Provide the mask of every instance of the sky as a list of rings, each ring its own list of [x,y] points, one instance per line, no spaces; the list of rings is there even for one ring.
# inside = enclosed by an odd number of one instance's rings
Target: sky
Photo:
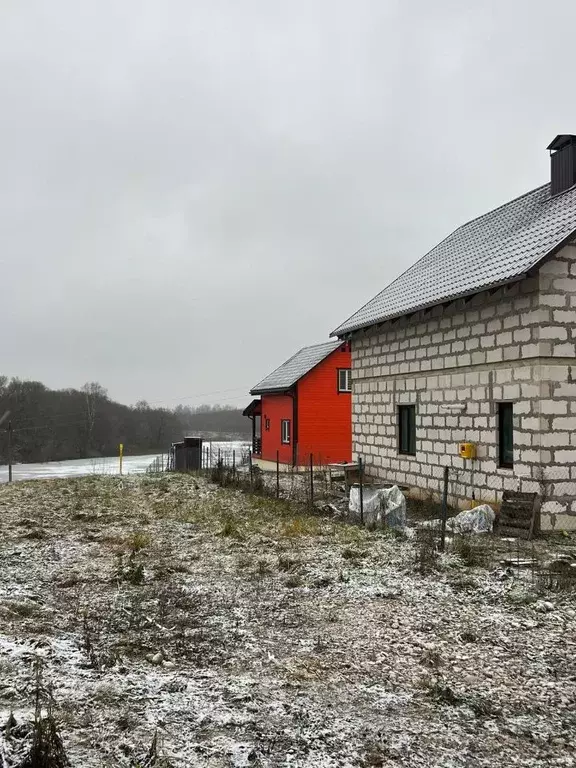
[[[0,11],[0,373],[42,381],[52,388],[79,387],[86,381],[99,381],[114,399],[130,404],[142,399],[169,406],[207,402],[245,406],[250,388],[302,346],[326,340],[331,331],[458,225],[549,180],[548,144],[558,133],[576,133],[573,48],[576,2],[563,0],[547,5],[531,0],[173,0],[1,0]]]

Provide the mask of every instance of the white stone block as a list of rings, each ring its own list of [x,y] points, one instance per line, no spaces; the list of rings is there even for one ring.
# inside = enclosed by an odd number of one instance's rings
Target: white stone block
[[[520,387],[521,389],[521,396],[524,398],[536,398],[540,397],[540,385],[531,383],[521,383]]]
[[[568,277],[554,279],[553,284],[554,290],[565,293],[576,293],[576,279]]]
[[[566,341],[568,337],[567,331],[565,327],[552,325],[550,326],[546,326],[540,327],[539,334],[539,339],[548,339],[560,341]]]
[[[576,312],[573,310],[553,310],[553,318],[555,322],[560,323],[564,323],[569,324],[576,323]]]
[[[576,463],[576,450],[570,450],[563,449],[559,450],[554,450],[554,461],[560,464],[568,463],[572,464]],[[574,491],[576,494],[576,486],[574,486]]]
[[[526,344],[521,350],[521,354],[523,359],[533,357],[538,357],[540,354],[540,348],[539,344]]]
[[[560,277],[564,277],[568,276],[569,270],[569,263],[556,260],[552,260],[542,264],[539,271],[541,275],[548,275]]]
[[[516,342],[529,342],[532,336],[532,332],[530,328],[519,328],[513,332],[513,340]]]
[[[568,431],[572,432],[576,431],[576,416],[570,416],[566,417],[559,417],[553,418],[552,425],[553,430],[558,431]]]
[[[576,354],[576,348],[574,344],[570,343],[563,344],[554,344],[553,352],[554,356],[565,357],[574,357]]]
[[[539,437],[541,446],[546,447],[551,447],[560,446],[565,447],[570,445],[570,436],[568,432],[548,431],[543,430]]]
[[[560,415],[567,414],[568,410],[568,406],[567,402],[562,400],[558,400],[542,399],[540,402],[540,412],[545,415],[547,414],[554,415]]]
[[[567,296],[560,293],[544,293],[540,295],[540,302],[543,306],[550,307],[565,307],[567,303]]]

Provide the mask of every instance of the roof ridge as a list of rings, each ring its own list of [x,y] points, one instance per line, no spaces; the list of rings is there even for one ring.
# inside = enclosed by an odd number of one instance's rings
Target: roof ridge
[[[252,394],[267,390],[266,383],[272,381],[268,386],[269,390],[278,389],[286,389],[292,386],[321,362],[334,352],[342,342],[337,339],[328,338],[325,342],[302,347],[257,383],[250,391]],[[310,351],[323,348],[318,359],[310,361]],[[296,366],[298,366],[297,358],[303,357],[303,361],[300,364],[300,369],[290,371],[290,364],[296,361]],[[288,369],[288,378],[281,376],[283,369]],[[280,372],[280,381],[274,382],[274,376]],[[304,368],[301,367],[304,362]]]
[[[551,185],[546,182],[460,225],[399,274],[371,299],[365,303],[334,330],[330,336],[338,336],[380,323],[392,317],[409,314],[421,308],[433,306],[449,298],[479,291],[491,286],[518,279],[565,242],[576,230],[576,185],[561,195],[550,197],[547,193]]]
[[[322,346],[326,344],[330,344],[335,342],[334,341],[333,339],[328,338],[326,341],[316,343],[302,347],[300,351],[304,349],[310,349]]]
[[[490,210],[471,219],[459,226],[446,237],[449,237],[464,228],[468,226],[474,222],[486,217],[516,202],[545,188],[550,186],[550,182],[545,183],[511,199]],[[437,244],[440,245],[444,240]]]
[[[377,294],[367,301],[357,310],[350,315],[344,322],[339,324],[335,330],[331,332],[332,336],[341,327],[347,324],[349,320],[378,298],[383,293],[392,287],[398,281],[410,270],[417,266],[420,262],[427,258],[432,251],[439,247],[447,240],[452,237],[458,232],[474,222],[492,214],[504,207],[516,202],[527,196],[536,192],[544,187],[549,186],[549,182],[548,182],[520,195],[515,198],[496,207],[485,213],[473,218],[462,224],[448,234],[418,259],[400,273]]]
[[[300,354],[304,350],[308,347],[302,347],[294,353],[291,357],[288,358],[259,381],[257,385],[250,390],[251,391],[256,390],[262,382],[263,382],[289,363]]]

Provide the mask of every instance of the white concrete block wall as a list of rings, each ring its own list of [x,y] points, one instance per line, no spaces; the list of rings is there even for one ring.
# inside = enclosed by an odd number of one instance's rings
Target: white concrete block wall
[[[353,442],[355,452],[364,458],[369,476],[408,485],[416,495],[438,494],[444,465],[451,467],[451,500],[463,507],[473,499],[497,503],[505,489],[537,491],[542,495],[542,528],[576,528],[576,246],[567,246],[534,276],[494,292],[483,292],[467,302],[463,300],[355,334],[352,346],[353,368]],[[514,469],[498,466],[498,402],[514,403]],[[415,457],[398,454],[397,414],[399,404],[416,404],[417,452]],[[466,461],[458,457],[458,442],[477,442],[478,460]]]

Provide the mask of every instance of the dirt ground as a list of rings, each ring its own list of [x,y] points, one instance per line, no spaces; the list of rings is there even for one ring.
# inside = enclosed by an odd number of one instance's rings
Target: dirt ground
[[[486,766],[576,766],[576,593],[555,579],[544,581],[528,569],[495,566],[493,542],[490,559],[472,558],[468,549],[437,556],[426,543],[390,532],[370,532],[339,520],[305,514],[285,502],[244,495],[189,476],[167,475],[124,478],[104,477],[26,482],[0,487],[0,727],[0,768],[21,766],[34,740],[30,725],[37,703],[53,717],[72,767],[137,766],[237,766],[387,766],[463,768]],[[539,557],[573,553],[574,542],[538,543]]]

